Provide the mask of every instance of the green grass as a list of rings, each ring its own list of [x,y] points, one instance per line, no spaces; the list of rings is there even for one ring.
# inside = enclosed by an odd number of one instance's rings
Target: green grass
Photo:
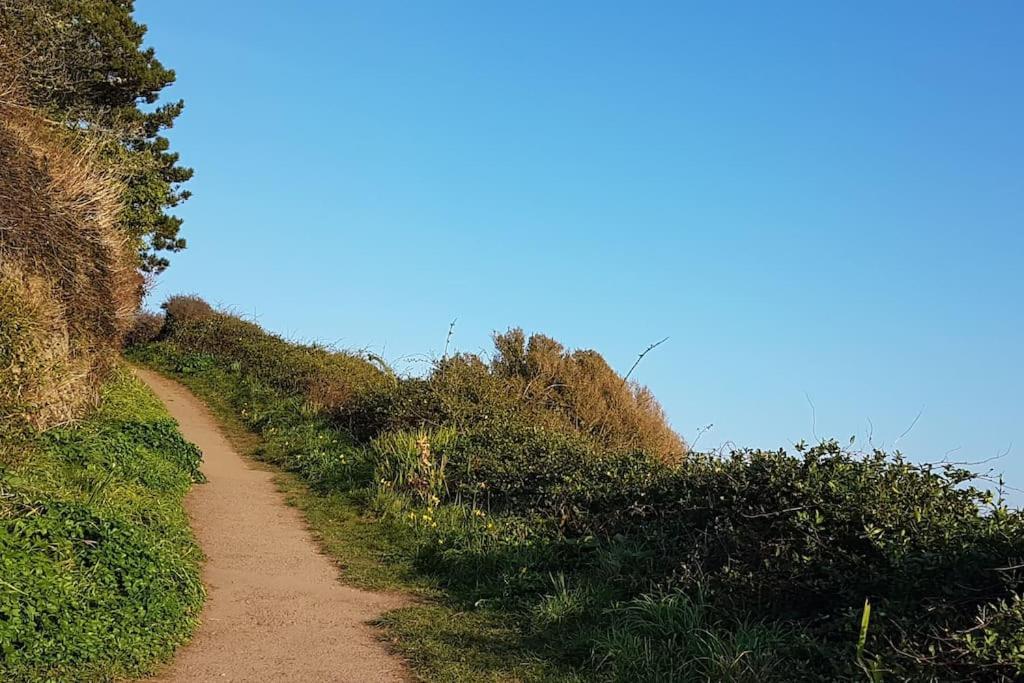
[[[205,595],[199,577],[201,555],[190,530],[182,501],[193,482],[199,480],[199,451],[180,436],[176,426],[157,399],[130,373],[119,370],[103,391],[101,406],[88,421],[73,428],[55,429],[32,439],[18,459],[0,465],[0,681],[104,681],[150,673],[191,636]]]
[[[514,623],[509,623],[507,614],[487,609],[462,611],[449,605],[437,603],[419,605],[394,611],[384,616],[380,623],[418,674],[427,680],[445,682],[484,681],[576,681],[589,680],[567,668],[560,667],[524,642],[521,629]]]

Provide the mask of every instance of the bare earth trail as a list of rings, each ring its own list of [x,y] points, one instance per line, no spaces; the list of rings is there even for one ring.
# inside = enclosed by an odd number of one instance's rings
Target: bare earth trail
[[[193,487],[186,500],[192,527],[207,558],[202,576],[209,593],[196,636],[156,680],[174,682],[234,681],[238,682],[407,681],[412,679],[401,660],[387,651],[367,622],[404,603],[400,596],[373,593],[344,586],[338,582],[338,570],[316,547],[299,512],[286,505],[269,472],[255,468],[231,447],[206,407],[181,385],[146,370],[136,370],[177,420],[185,437],[199,446],[204,454],[203,471],[210,482]]]

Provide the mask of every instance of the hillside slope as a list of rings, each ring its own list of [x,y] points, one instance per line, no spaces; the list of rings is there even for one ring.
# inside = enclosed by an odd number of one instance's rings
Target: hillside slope
[[[300,475],[313,491],[303,504],[331,551],[344,561],[363,561],[345,545],[366,543],[379,562],[398,568],[378,575],[435,590],[436,603],[391,614],[385,622],[419,672],[430,680],[819,681],[876,679],[1012,681],[1024,676],[1024,517],[975,483],[972,473],[953,464],[916,465],[895,454],[850,451],[833,441],[796,445],[796,452],[747,450],[721,454],[688,452],[681,460],[612,443],[640,443],[641,439],[606,440],[566,418],[567,402],[534,401],[529,392],[508,392],[503,367],[470,355],[439,359],[426,377],[400,378],[355,355],[293,344],[191,300],[188,316],[173,306],[156,339],[136,345],[131,356],[181,378],[262,435],[261,457]],[[309,390],[317,366],[331,366],[332,402]],[[352,507],[372,522],[356,530],[349,522]]]

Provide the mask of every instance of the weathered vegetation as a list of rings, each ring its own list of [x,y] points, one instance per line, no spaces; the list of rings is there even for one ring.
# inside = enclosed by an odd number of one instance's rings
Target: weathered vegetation
[[[4,201],[0,222],[0,340],[0,423],[6,432],[28,425],[40,429],[78,419],[96,401],[99,386],[118,351],[124,333],[130,326],[142,294],[142,282],[128,238],[116,226],[120,197],[120,186],[102,167],[86,140],[70,132],[54,129],[35,112],[0,103],[0,194]]]
[[[0,679],[7,681],[99,681],[147,673],[191,633],[204,594],[198,578],[198,556],[181,503],[190,484],[198,478],[199,451],[183,440],[157,400],[119,367],[120,348],[133,323],[145,286],[140,269],[158,270],[165,262],[154,250],[184,246],[176,238],[177,220],[162,213],[182,197],[174,185],[187,177],[158,133],[176,114],[177,106],[143,114],[136,103],[151,102],[172,78],[140,44],[144,29],[131,21],[131,3],[102,0],[0,0]]]

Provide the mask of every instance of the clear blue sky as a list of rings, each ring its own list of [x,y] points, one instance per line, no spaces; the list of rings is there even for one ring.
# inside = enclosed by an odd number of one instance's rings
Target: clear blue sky
[[[487,348],[490,331],[514,325],[549,334],[569,346],[595,348],[623,372],[649,342],[671,336],[635,373],[657,393],[677,430],[691,440],[701,425],[715,424],[698,445],[786,446],[815,434],[865,442],[872,421],[875,444],[892,445],[921,411],[920,420],[897,445],[915,460],[987,458],[1015,446],[997,465],[1024,488],[1024,275],[1024,4],[1017,2],[706,2],[278,2],[139,1],[138,11],[161,58],[179,74],[170,96],[186,98],[188,108],[173,133],[174,146],[197,171],[193,199],[181,210],[190,249],[175,257],[153,298],[191,291],[250,315],[285,336],[371,348],[415,372],[414,354],[441,353],[449,321],[458,317],[454,344],[463,351]]]

